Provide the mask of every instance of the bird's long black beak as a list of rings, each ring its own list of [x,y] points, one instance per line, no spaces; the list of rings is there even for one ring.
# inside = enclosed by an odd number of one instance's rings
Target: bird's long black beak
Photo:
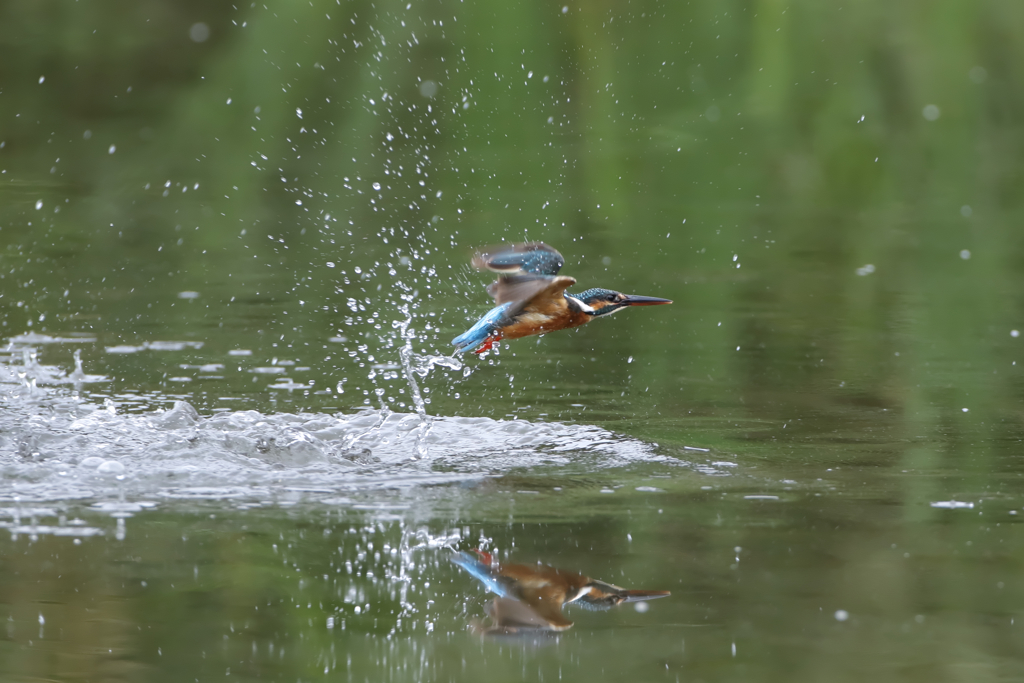
[[[672,594],[668,591],[655,591],[633,590],[625,590],[619,595],[623,598],[623,602],[637,602],[650,600],[669,596]]]
[[[673,303],[671,300],[662,298],[636,295],[625,295],[625,300],[621,302],[622,305],[637,306],[645,306],[667,304]]]

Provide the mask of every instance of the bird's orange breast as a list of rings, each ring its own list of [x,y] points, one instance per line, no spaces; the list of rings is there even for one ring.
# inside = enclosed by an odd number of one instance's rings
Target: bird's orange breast
[[[511,325],[501,328],[502,338],[511,339],[552,332],[581,325],[589,321],[592,317],[585,313],[570,311],[567,306],[563,311],[552,313],[534,310],[528,310],[519,315]]]

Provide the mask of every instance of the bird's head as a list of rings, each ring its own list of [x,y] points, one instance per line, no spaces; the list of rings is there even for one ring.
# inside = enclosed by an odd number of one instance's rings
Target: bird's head
[[[609,314],[628,306],[640,306],[668,304],[673,303],[669,299],[636,295],[629,295],[611,290],[599,288],[593,288],[576,295],[568,295],[584,305],[584,310],[594,316]]]

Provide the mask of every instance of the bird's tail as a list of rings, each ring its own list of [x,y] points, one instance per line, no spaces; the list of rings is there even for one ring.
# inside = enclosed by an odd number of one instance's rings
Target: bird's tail
[[[484,343],[488,337],[498,329],[497,324],[504,316],[511,303],[505,303],[491,310],[467,331],[453,339],[452,343],[456,348],[456,353],[462,353],[469,349],[474,348]]]
[[[496,574],[492,573],[492,566],[489,554],[477,556],[465,551],[456,551],[450,557],[451,561],[465,570],[472,576],[483,584],[489,590],[503,597],[509,597],[509,593]]]

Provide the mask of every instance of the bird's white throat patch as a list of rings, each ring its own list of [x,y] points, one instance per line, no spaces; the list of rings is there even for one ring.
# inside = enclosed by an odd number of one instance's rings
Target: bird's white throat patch
[[[567,295],[565,296],[571,300],[584,312],[592,314],[596,311],[591,307],[575,297]]]

